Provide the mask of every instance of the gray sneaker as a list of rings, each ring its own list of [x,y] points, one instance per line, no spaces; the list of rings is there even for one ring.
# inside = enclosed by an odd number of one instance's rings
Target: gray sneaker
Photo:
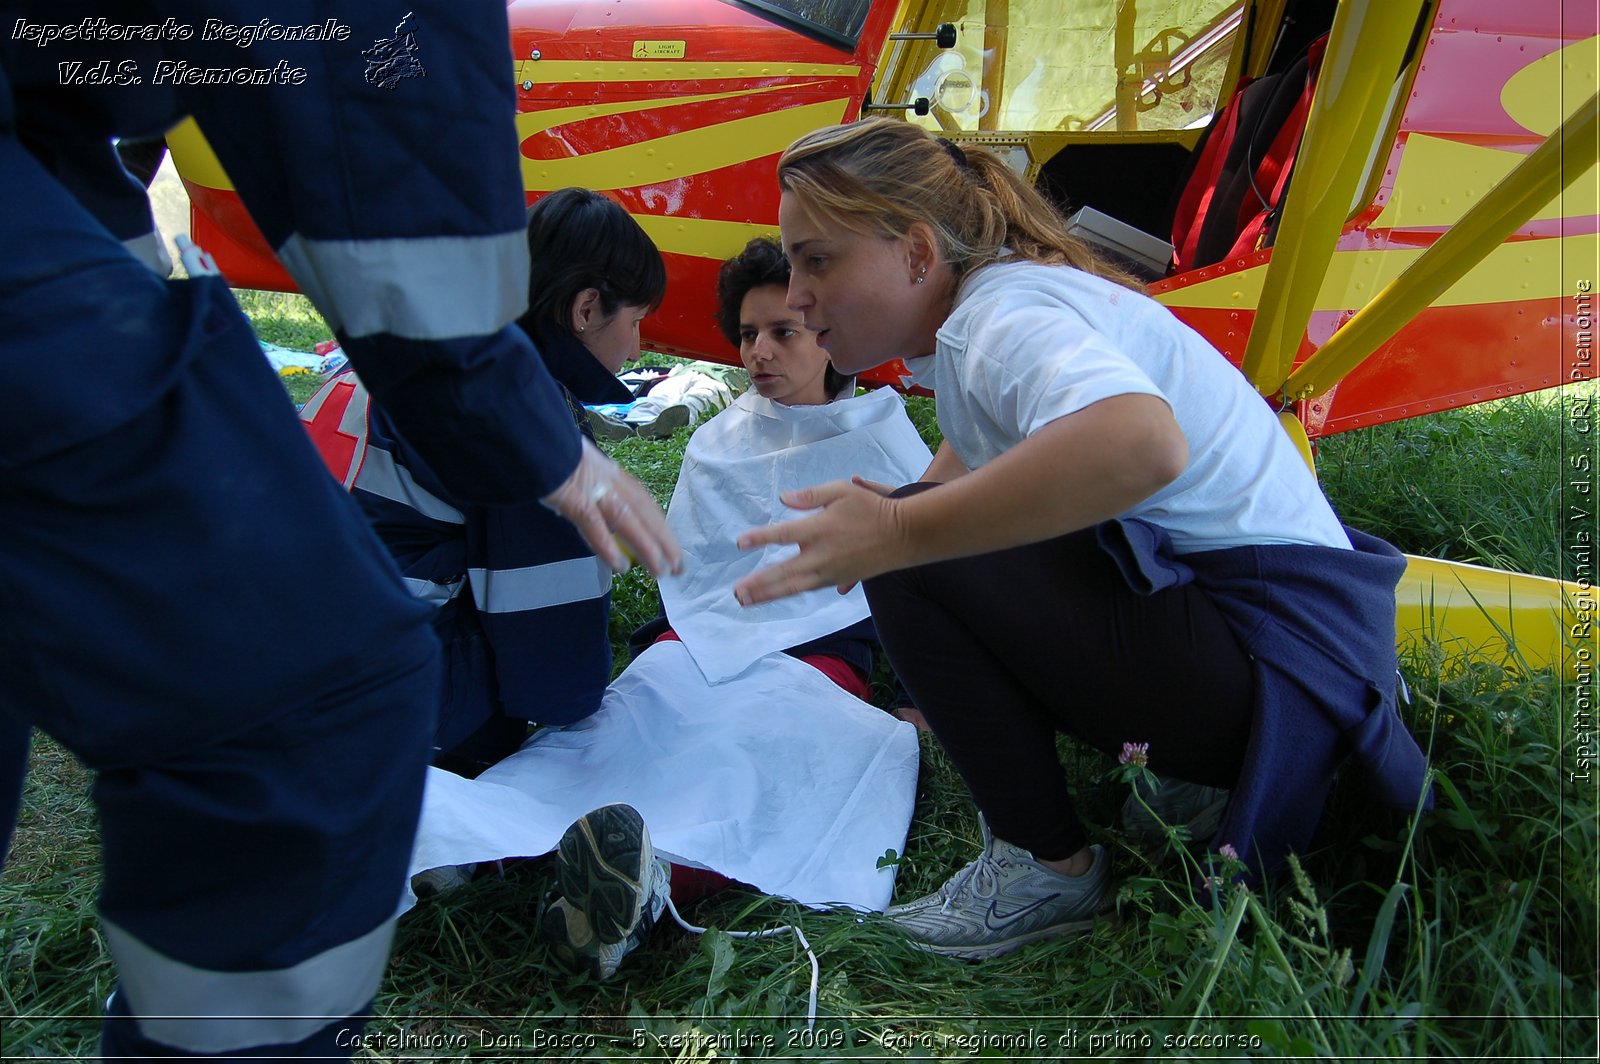
[[[1132,794],[1124,803],[1121,814],[1124,831],[1138,843],[1152,847],[1165,839],[1167,826],[1187,828],[1188,839],[1203,841],[1211,839],[1216,833],[1231,796],[1230,790],[1169,778],[1162,780],[1158,789],[1152,792],[1143,780],[1136,781],[1135,789],[1149,807],[1148,811]]]
[[[602,807],[585,815],[567,829],[557,847],[556,889],[560,896],[546,909],[541,932],[560,962],[575,971],[586,971],[598,981],[611,978],[623,959],[641,944],[664,910],[668,894],[669,867],[655,856],[643,818],[630,806],[619,804]]]
[[[1063,875],[1038,863],[1028,851],[994,837],[982,820],[983,852],[934,893],[907,904],[892,907],[886,912],[922,949],[943,955],[972,960],[1001,956],[1036,940],[1089,929],[1097,915],[1111,906],[1111,861],[1101,846],[1091,846],[1093,862],[1088,872],[1078,877]]]
[[[471,883],[478,865],[470,864],[440,866],[422,871],[413,876],[410,884],[413,893],[421,900],[444,894]]]

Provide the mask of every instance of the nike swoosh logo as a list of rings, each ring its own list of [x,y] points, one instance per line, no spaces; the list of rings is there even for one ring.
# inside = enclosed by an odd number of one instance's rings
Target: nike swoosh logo
[[[991,901],[984,918],[986,927],[990,930],[1000,931],[1035,910],[1057,899],[1061,895],[1057,893],[1037,900],[1024,907],[1005,913],[998,912],[997,902]]]

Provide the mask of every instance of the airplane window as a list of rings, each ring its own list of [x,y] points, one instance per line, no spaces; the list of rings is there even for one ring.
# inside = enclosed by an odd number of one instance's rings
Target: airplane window
[[[862,28],[871,0],[729,0],[763,16],[795,28],[833,44],[853,50]]]
[[[1203,125],[1212,113],[1240,34],[1244,10],[1242,0],[1140,0],[1139,4],[1110,2],[1066,4],[1058,0],[940,0],[930,4],[912,29],[929,30],[933,20],[954,22],[958,31],[956,47],[938,52],[925,42],[889,52],[874,96],[895,104],[926,98],[932,106],[925,115],[907,115],[909,120],[938,131],[1116,132],[1178,129]]]

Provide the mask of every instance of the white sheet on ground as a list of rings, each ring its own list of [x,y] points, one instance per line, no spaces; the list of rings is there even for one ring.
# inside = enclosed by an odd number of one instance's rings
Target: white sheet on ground
[[[881,911],[891,900],[894,870],[875,866],[887,849],[903,851],[915,797],[919,750],[915,728],[845,693],[816,669],[781,654],[770,655],[732,681],[710,686],[681,642],[651,646],[610,686],[597,713],[569,728],[540,730],[515,754],[472,781],[431,768],[410,874],[432,867],[548,853],[570,823],[596,806],[626,801],[642,812],[657,851],[676,862],[706,867],[767,892],[813,906],[841,905]],[[403,909],[415,903],[408,886]]]

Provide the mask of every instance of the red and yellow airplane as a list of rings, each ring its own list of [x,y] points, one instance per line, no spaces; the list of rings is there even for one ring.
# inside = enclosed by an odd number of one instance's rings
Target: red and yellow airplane
[[[1359,427],[1594,378],[1592,289],[1600,282],[1597,84],[1600,80],[1600,17],[1592,0],[1073,0],[516,0],[507,7],[527,197],[575,184],[606,191],[636,216],[665,254],[670,280],[666,302],[643,328],[647,348],[733,362],[713,322],[715,269],[752,236],[777,231],[776,157],[801,133],[871,113],[900,114],[958,142],[990,147],[1068,206],[1109,215],[1112,243],[1130,248],[1119,222],[1177,245],[1178,266],[1157,262],[1150,291],[1240,367],[1301,442]],[[1592,575],[1570,583],[1414,557],[1398,596],[1399,636],[1581,676],[1594,654]],[[192,123],[168,137],[193,205],[193,232],[237,287],[292,288]],[[1203,253],[1198,217],[1224,220],[1223,252]],[[1252,126],[1276,92],[1287,121]],[[1584,540],[1594,538],[1593,505],[1582,506]],[[898,382],[892,365],[872,375],[876,383]]]

